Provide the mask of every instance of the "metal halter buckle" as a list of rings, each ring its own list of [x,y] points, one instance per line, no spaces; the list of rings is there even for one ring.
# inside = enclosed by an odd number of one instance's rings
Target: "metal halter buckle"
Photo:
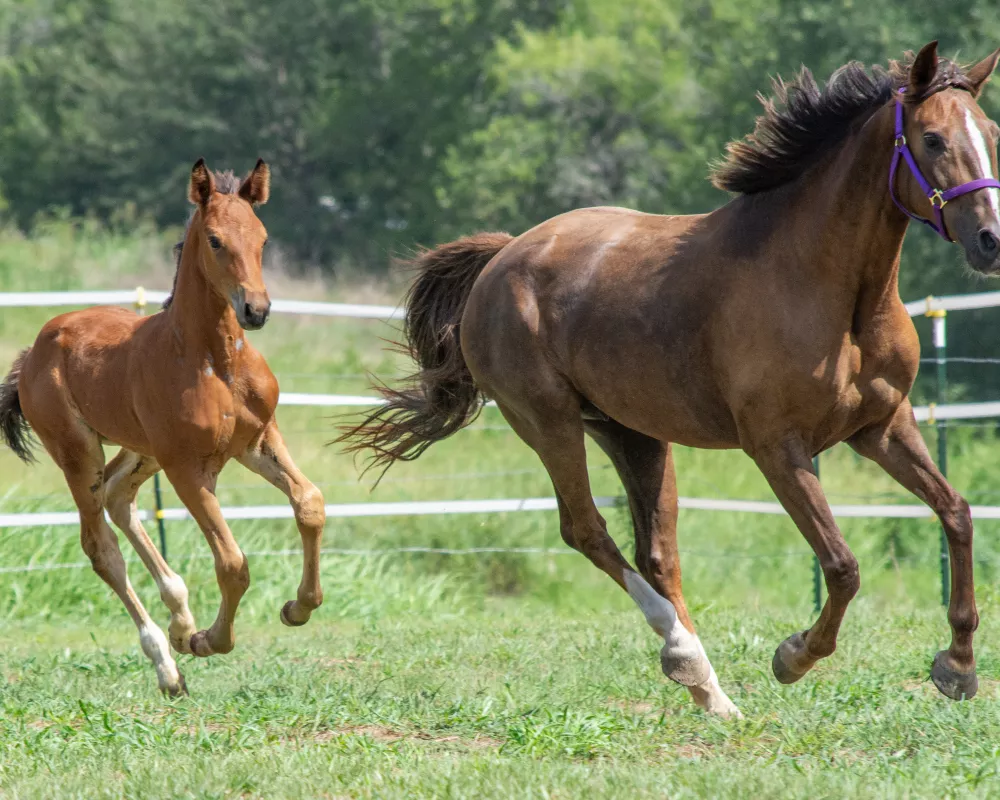
[[[894,142],[894,146],[897,150],[901,149],[906,146],[907,142],[905,135],[900,135],[895,138]]]
[[[949,202],[944,197],[940,189],[934,189],[932,193],[929,197],[930,202],[933,207],[940,210]]]

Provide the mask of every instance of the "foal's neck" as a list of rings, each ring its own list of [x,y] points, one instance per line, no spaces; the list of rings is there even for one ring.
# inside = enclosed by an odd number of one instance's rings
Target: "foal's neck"
[[[199,226],[192,224],[189,230],[184,243],[172,302],[166,312],[183,351],[208,356],[221,365],[230,359],[234,342],[242,339],[243,334],[231,305],[208,281],[203,264],[206,255]]]

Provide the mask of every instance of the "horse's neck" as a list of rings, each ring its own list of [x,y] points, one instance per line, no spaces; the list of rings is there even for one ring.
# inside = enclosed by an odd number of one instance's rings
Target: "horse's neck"
[[[810,182],[804,207],[818,210],[819,218],[812,217],[812,230],[805,232],[816,249],[815,260],[822,268],[822,280],[844,297],[853,294],[855,318],[867,318],[880,314],[888,303],[898,302],[898,274],[900,254],[908,220],[893,204],[889,190],[888,181],[893,149],[891,107],[878,110]]]
[[[219,295],[209,283],[202,268],[199,242],[193,231],[189,233],[184,245],[176,279],[173,299],[167,312],[168,317],[184,351],[210,355],[217,361],[227,358],[233,342],[242,336],[235,313],[227,300]]]

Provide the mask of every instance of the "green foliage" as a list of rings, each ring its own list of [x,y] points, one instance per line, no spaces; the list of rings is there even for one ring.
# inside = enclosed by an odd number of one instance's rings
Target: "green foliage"
[[[941,3],[771,0],[279,0],[174,0],[150,5],[124,0],[0,0],[0,215],[26,231],[40,218],[90,215],[99,220],[150,218],[160,225],[179,225],[187,213],[185,184],[191,163],[202,155],[214,166],[247,169],[259,155],[273,162],[273,202],[261,211],[273,239],[299,263],[384,274],[392,255],[479,229],[525,230],[548,217],[583,205],[618,204],[666,214],[706,211],[727,200],[707,182],[708,165],[723,154],[725,143],[750,131],[759,107],[754,95],[769,90],[769,75],[790,76],[804,63],[822,80],[849,59],[882,64],[937,37],[944,52],[972,62],[1000,43],[1000,18],[983,5],[969,9]],[[900,285],[906,299],[982,288],[962,267],[962,255],[927,231],[914,229],[908,237]],[[992,344],[985,314],[965,314],[951,319],[952,338],[967,356],[988,355]],[[1000,371],[955,372],[981,398],[1000,392]],[[988,114],[1000,115],[1000,90],[992,86],[982,100]]]

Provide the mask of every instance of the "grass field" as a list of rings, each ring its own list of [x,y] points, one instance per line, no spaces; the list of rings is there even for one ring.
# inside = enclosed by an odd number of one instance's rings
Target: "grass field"
[[[250,555],[252,583],[238,617],[238,649],[210,660],[180,659],[192,697],[170,702],[161,698],[132,626],[117,600],[88,568],[0,574],[0,795],[13,797],[353,797],[478,796],[495,797],[660,796],[887,797],[996,796],[1000,782],[997,625],[998,523],[977,526],[980,697],[962,705],[943,699],[926,678],[931,655],[949,640],[939,594],[936,522],[928,520],[844,520],[843,530],[861,562],[863,587],[847,618],[837,653],[794,687],[780,687],[770,675],[770,654],[783,637],[811,622],[811,555],[787,518],[683,511],[680,525],[686,596],[723,686],[747,717],[739,723],[706,718],[659,670],[657,641],[625,595],[577,554],[404,555],[328,556],[322,568],[326,601],[307,627],[289,631],[278,624],[278,610],[298,585],[298,557]],[[488,409],[471,428],[432,449],[418,463],[396,467],[372,495],[351,460],[324,446],[336,425],[325,410],[282,408],[278,417],[295,457],[332,503],[345,502],[550,496],[549,481],[532,453]],[[171,236],[110,234],[55,224],[31,240],[0,236],[0,291],[167,286]],[[407,365],[380,348],[392,331],[379,322],[277,317],[251,339],[266,354],[286,391],[365,393],[364,371],[398,375]],[[553,513],[330,520],[325,545],[336,548],[561,546]],[[677,450],[682,495],[773,500],[764,480],[742,454]],[[974,503],[1000,504],[1000,448],[990,428],[969,428],[952,435],[953,482]],[[0,511],[71,510],[69,494],[51,462],[28,469],[0,451]],[[913,502],[879,471],[840,447],[823,457],[823,482],[835,502]],[[0,568],[85,561],[75,528],[0,531]],[[170,560],[187,581],[199,623],[214,616],[218,597],[207,547],[193,524],[169,524]],[[0,323],[0,369],[7,365],[53,310],[4,310]],[[292,523],[234,521],[234,534],[248,553],[298,546]],[[219,480],[222,503],[283,503],[285,498],[234,464]],[[131,580],[158,621],[167,619],[151,582],[129,550]],[[593,447],[592,472],[595,494],[617,495],[620,487],[605,458]],[[316,297],[321,288],[278,277],[272,295]],[[627,513],[609,508],[609,526],[624,550],[630,551]],[[376,299],[377,290],[347,285],[325,289],[330,299]],[[168,486],[165,505],[178,505]],[[152,506],[148,486],[139,501]]]

